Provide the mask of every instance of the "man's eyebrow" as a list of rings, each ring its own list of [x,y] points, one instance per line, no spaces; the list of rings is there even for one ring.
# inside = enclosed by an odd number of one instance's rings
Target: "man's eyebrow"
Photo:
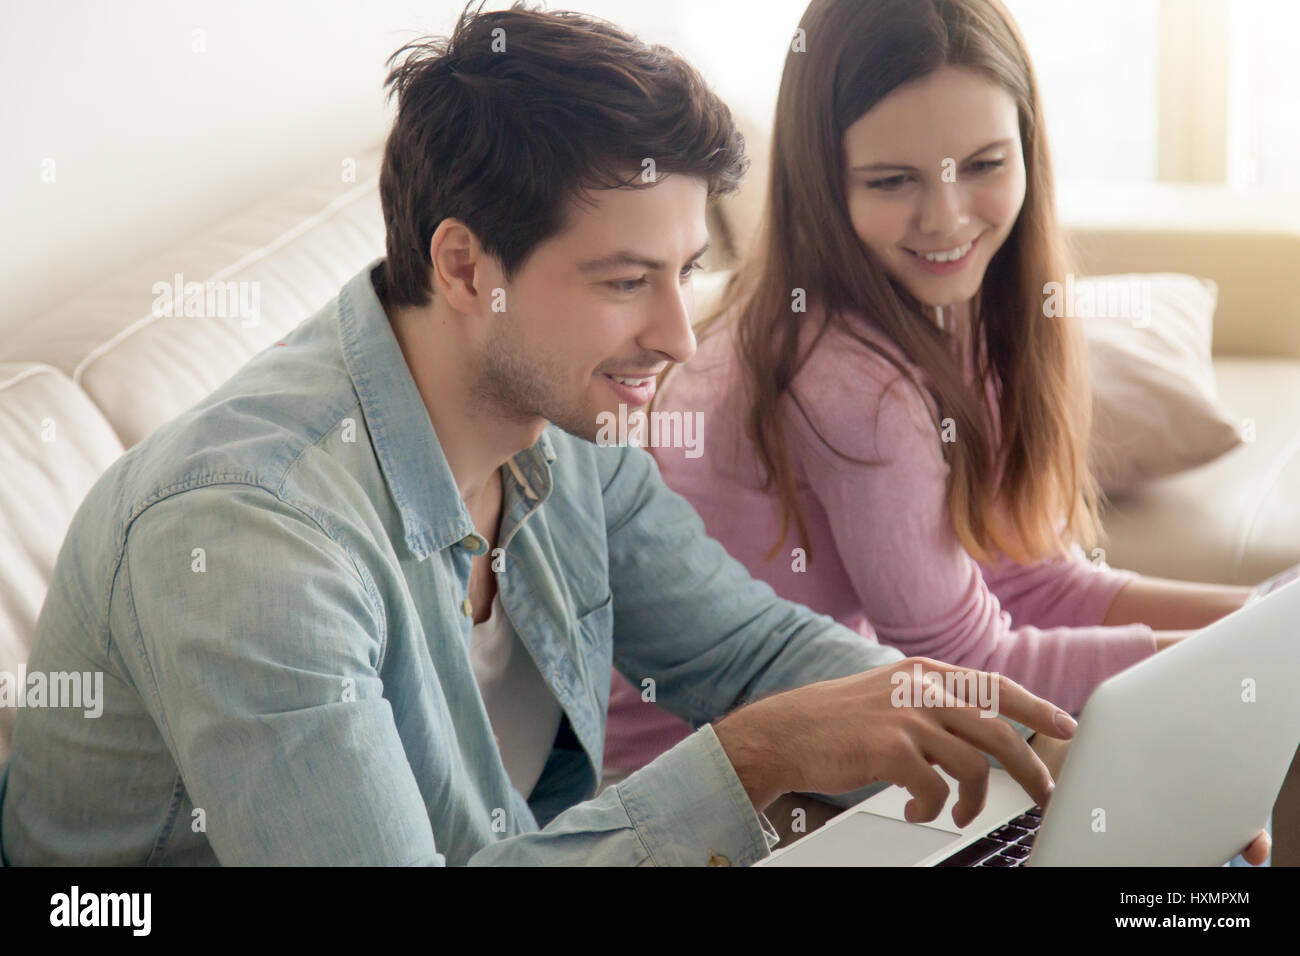
[[[859,172],[893,170],[916,172],[916,168],[902,164],[881,163],[851,167],[851,172]],[[989,143],[976,150],[962,160],[964,163],[986,151],[995,147],[1008,145],[1012,142],[1012,138],[1003,138]]]
[[[583,274],[597,273],[621,266],[639,266],[651,271],[664,270],[668,264],[663,261],[649,258],[631,251],[621,250],[614,253],[595,259],[582,262],[578,265],[579,272]],[[705,254],[712,244],[710,238],[689,258],[688,263],[693,263]]]

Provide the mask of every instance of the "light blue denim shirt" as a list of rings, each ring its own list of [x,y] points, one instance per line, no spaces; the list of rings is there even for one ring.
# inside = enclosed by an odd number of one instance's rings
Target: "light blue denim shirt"
[[[12,754],[0,778],[0,849],[7,864],[748,864],[769,854],[776,832],[756,813],[708,722],[767,693],[888,663],[901,656],[774,594],[710,539],[690,505],[663,484],[651,454],[634,447],[598,447],[552,427],[505,467],[498,584],[504,610],[565,713],[554,748],[528,800],[511,787],[470,664],[471,619],[466,604],[472,557],[487,547],[475,530],[371,280],[372,262],[318,313],[251,361],[213,394],[130,450],[98,480],[70,526],[39,621],[28,671],[103,672],[102,715],[73,708],[23,708],[17,716]],[[616,786],[599,791],[611,662],[636,683],[654,677],[658,702],[697,725],[696,733]]]

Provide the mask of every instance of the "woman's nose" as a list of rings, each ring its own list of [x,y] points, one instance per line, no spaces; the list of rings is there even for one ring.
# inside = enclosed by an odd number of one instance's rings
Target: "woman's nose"
[[[918,225],[920,233],[947,238],[952,238],[958,230],[969,222],[970,218],[965,208],[964,190],[959,182],[939,182],[926,189],[921,201],[920,218]]]

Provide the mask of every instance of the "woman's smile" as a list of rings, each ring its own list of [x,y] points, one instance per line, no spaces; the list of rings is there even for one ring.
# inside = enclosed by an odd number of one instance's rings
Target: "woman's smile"
[[[922,251],[906,247],[902,247],[915,267],[933,275],[948,275],[962,270],[972,261],[974,252],[982,237],[981,234],[961,245],[933,251]]]

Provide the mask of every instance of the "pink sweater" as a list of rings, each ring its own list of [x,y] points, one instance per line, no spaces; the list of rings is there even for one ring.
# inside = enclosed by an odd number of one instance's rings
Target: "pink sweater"
[[[738,386],[730,324],[703,340],[695,357],[669,375],[654,410],[702,414],[702,439],[698,448],[653,448],[666,484],[688,499],[703,519],[707,533],[780,595],[825,614],[873,641],[877,639],[905,653],[1001,673],[1076,715],[1098,683],[1155,652],[1154,632],[1147,626],[1100,627],[1114,595],[1134,574],[1090,562],[1076,544],[1067,556],[1021,567],[1005,557],[990,565],[978,563],[964,550],[953,530],[946,500],[947,465],[928,409],[933,406],[889,364],[840,331],[828,331],[793,383],[793,390],[821,433],[845,454],[883,462],[866,466],[844,461],[827,448],[787,397],[785,404],[786,435],[811,547],[803,567],[797,559],[798,531],[794,521],[774,560],[763,560],[780,532],[778,498],[760,489],[760,466],[728,395]],[[685,736],[691,728],[677,717],[641,700],[639,691],[615,672],[604,763],[611,768],[634,771]],[[953,340],[972,382],[975,370],[963,322]],[[861,321],[856,326],[898,355],[881,335]],[[811,331],[815,320],[811,306],[805,328]],[[996,402],[992,380],[985,393]]]

